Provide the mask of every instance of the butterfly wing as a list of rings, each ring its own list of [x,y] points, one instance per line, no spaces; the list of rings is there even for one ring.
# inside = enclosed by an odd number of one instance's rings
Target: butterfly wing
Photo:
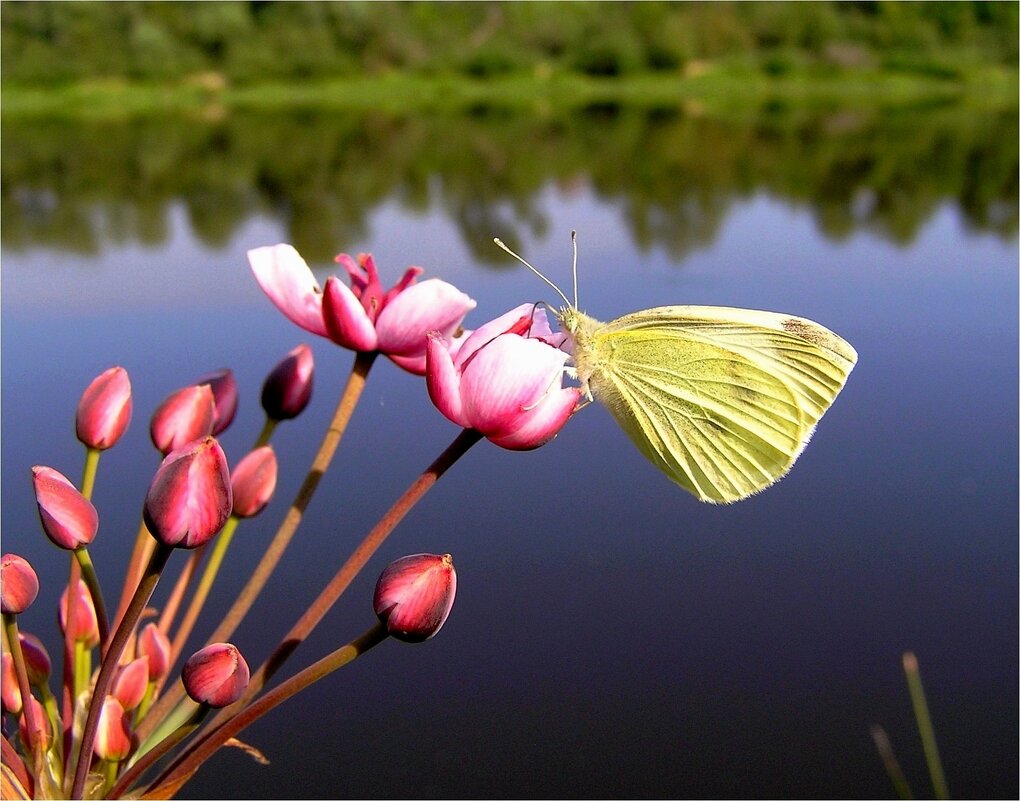
[[[853,348],[834,333],[809,320],[775,313],[722,307],[672,306],[637,312],[592,329],[581,354],[576,354],[579,374],[587,378],[591,393],[606,405],[639,449],[663,472],[702,501],[733,502],[769,486],[787,472],[809,440],[816,423],[841,390],[858,357]]]

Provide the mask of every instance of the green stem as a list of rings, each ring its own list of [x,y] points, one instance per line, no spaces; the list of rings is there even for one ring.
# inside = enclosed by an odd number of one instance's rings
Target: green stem
[[[100,450],[87,446],[82,480],[81,493],[86,499],[91,500],[94,488],[98,464],[101,453]]]
[[[258,448],[267,444],[271,437],[279,421],[277,421],[267,416],[262,428],[254,445],[253,450]]]
[[[260,698],[237,715],[202,737],[188,754],[182,756],[154,781],[150,793],[154,797],[160,797],[165,785],[173,785],[179,780],[188,778],[217,750],[229,739],[236,736],[245,728],[297,693],[352,661],[388,637],[385,625],[377,622],[374,626],[350,643],[340,648],[291,677]]]
[[[103,660],[93,693],[93,699],[104,699],[110,688],[122,653],[146,604],[157,586],[161,573],[174,549],[161,543],[157,543],[148,564],[143,573],[136,590],[112,639]],[[91,703],[83,732],[82,742],[70,794],[73,799],[82,798],[98,726],[100,712],[103,705],[101,701],[97,703]]]
[[[164,718],[148,738],[143,741],[131,759],[130,765],[136,762],[161,742],[190,721],[198,724],[208,711],[208,706],[201,706],[190,698],[185,698],[172,713]],[[196,714],[201,711],[201,716],[196,719]]]
[[[935,735],[920,676],[917,658],[911,651],[903,654],[903,666],[906,676],[912,703],[934,792],[935,799],[946,799],[950,797],[937,746]]]
[[[172,643],[169,663],[172,668],[184,647],[211,589],[240,520],[232,514],[221,532],[215,539],[211,553],[205,569]],[[172,671],[168,670],[167,675]]]
[[[277,531],[247,583],[217,628],[207,640],[207,644],[228,641],[255,601],[270,577],[296,531],[321,479],[331,462],[363,390],[370,369],[378,354],[374,352],[357,352],[346,384],[311,467]],[[184,695],[183,685],[179,679],[160,699],[139,728],[139,737],[146,738],[157,720],[173,708]]]
[[[91,649],[87,647],[86,642],[82,640],[75,640],[74,645],[74,702],[88,687],[91,672]]]
[[[107,799],[116,799],[121,797],[141,775],[198,727],[210,709],[206,704],[193,709],[191,716],[175,729],[171,731],[156,744],[147,748],[144,744],[142,749],[135,757],[133,762],[120,778],[107,795]],[[153,738],[154,743],[158,742]]]
[[[100,585],[94,566],[86,546],[82,545],[72,551],[81,569],[81,576],[88,589],[92,599],[98,622],[101,648],[105,649],[110,633],[107,612]]]
[[[875,724],[871,729],[871,734],[877,750],[892,784],[899,798],[906,800],[914,798],[893,750],[889,737],[882,726]]]

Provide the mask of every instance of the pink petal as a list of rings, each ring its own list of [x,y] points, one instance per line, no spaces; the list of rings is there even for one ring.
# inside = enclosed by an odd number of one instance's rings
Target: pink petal
[[[474,428],[491,437],[505,436],[519,429],[526,421],[525,415],[536,406],[551,389],[559,389],[559,380],[567,355],[537,340],[527,340],[515,335],[502,335],[478,352],[464,370],[461,377],[461,394],[464,405],[464,415]]]
[[[402,356],[390,355],[388,356],[394,364],[415,375],[425,375],[427,364],[426,356],[423,354],[419,356]]]
[[[308,331],[323,336],[328,336],[322,318],[322,299],[321,288],[304,259],[288,243],[248,250],[248,260],[256,279],[263,290],[277,307],[293,322]]]
[[[527,450],[539,447],[553,438],[568,420],[577,406],[581,393],[576,387],[552,390],[546,398],[524,416],[525,423],[510,435],[490,438],[492,442],[501,447],[513,450]]]
[[[342,346],[357,351],[372,351],[377,349],[378,343],[375,327],[357,298],[348,286],[333,275],[327,280],[323,302],[322,315],[327,333],[330,339]]]
[[[442,339],[437,333],[434,332],[427,337],[427,356],[426,382],[429,395],[439,411],[453,422],[464,427],[471,427],[464,416],[460,391],[460,376]]]
[[[468,336],[457,351],[455,361],[458,368],[462,368],[473,353],[493,340],[498,336],[505,333],[516,323],[523,318],[531,317],[535,309],[535,304],[525,303],[482,325]]]
[[[408,287],[383,308],[376,321],[379,349],[389,355],[414,356],[424,352],[426,334],[431,331],[438,331],[449,338],[461,322],[468,311],[475,307],[476,302],[452,285],[439,279],[430,279]]]

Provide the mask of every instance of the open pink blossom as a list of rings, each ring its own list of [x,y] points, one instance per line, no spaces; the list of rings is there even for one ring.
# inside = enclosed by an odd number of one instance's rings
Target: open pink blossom
[[[568,354],[559,349],[564,335],[551,332],[544,309],[531,304],[524,304],[477,329],[454,352],[438,337],[430,337],[428,343],[426,380],[430,396],[437,407],[448,419],[466,428],[473,428],[501,447],[516,450],[526,450],[540,446],[554,437],[570,417],[580,397],[579,388],[562,386],[562,378]]]
[[[452,340],[466,313],[476,305],[472,299],[445,281],[433,278],[416,284],[421,267],[409,267],[396,285],[384,292],[374,261],[370,254],[359,254],[357,260],[344,253],[335,258],[349,273],[350,287],[334,275],[327,279],[325,289],[321,289],[306,263],[291,245],[281,244],[248,251],[249,262],[259,284],[274,303],[288,318],[306,330],[328,338],[344,347],[363,352],[379,351],[410,372],[423,375],[425,368],[426,335],[432,330],[448,341]]]

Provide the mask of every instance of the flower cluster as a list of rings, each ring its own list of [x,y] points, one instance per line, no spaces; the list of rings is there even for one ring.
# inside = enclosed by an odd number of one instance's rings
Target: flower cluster
[[[108,613],[99,572],[88,551],[100,531],[101,513],[91,500],[101,454],[124,438],[134,412],[128,371],[119,366],[105,370],[87,386],[76,408],[76,435],[86,449],[84,478],[79,486],[54,466],[34,465],[31,476],[41,527],[48,540],[70,555],[70,576],[56,603],[65,667],[56,674],[42,641],[18,628],[18,618],[40,595],[39,577],[25,558],[9,552],[0,561],[4,629],[2,708],[17,721],[16,749],[4,747],[4,797],[170,797],[215,751],[256,718],[388,637],[409,642],[428,641],[443,627],[454,601],[458,581],[450,554],[417,554],[395,560],[380,575],[373,600],[376,619],[365,633],[265,693],[266,681],[312,630],[412,505],[474,443],[485,437],[502,448],[527,450],[552,440],[578,405],[579,390],[561,385],[567,357],[542,308],[526,303],[469,332],[462,325],[475,301],[439,278],[417,281],[422,269],[410,266],[396,284],[384,291],[372,255],[336,257],[350,283],[331,275],[322,289],[307,265],[290,245],[252,249],[247,256],[257,281],[280,310],[302,328],[360,354],[304,483],[252,576],[207,642],[179,665],[236,528],[272,504],[280,467],[270,439],[279,423],[297,418],[310,403],[315,364],[308,344],[297,345],[266,375],[260,398],[266,421],[253,448],[232,465],[218,438],[237,415],[239,389],[230,369],[215,370],[170,393],[150,415],[148,434],[160,457],[140,509],[140,524],[114,615]],[[375,354],[382,354],[408,372],[421,377],[439,412],[463,429],[451,445],[394,504],[256,671],[230,639],[274,569],[335,451]],[[153,607],[154,590],[175,553],[186,561],[168,598]],[[222,710],[207,726],[203,720],[211,709]],[[196,576],[207,550],[210,554],[200,580]]]

